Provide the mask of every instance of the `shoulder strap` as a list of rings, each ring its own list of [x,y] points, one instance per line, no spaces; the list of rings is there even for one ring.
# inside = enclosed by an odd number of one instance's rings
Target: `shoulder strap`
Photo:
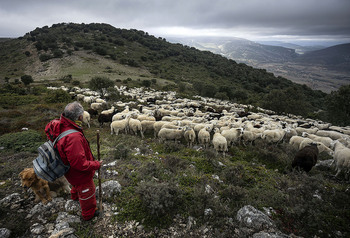
[[[71,129],[63,132],[54,140],[53,145],[55,145],[59,140],[68,135],[72,133],[78,132],[80,132],[74,129]]]

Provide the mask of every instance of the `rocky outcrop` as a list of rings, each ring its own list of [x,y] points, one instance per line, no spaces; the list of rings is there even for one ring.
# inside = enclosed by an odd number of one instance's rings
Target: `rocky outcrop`
[[[140,222],[132,220],[120,224],[115,221],[112,222],[111,218],[117,214],[118,209],[115,204],[103,203],[103,210],[102,215],[93,219],[89,226],[93,226],[94,232],[101,230],[102,237],[147,237],[151,236],[160,237],[217,237],[215,229],[208,224],[204,225],[198,226],[194,217],[185,218],[178,216],[173,220],[173,224],[166,229],[155,229],[151,231],[147,231]],[[31,225],[25,236],[28,237],[39,238],[43,237],[58,238],[64,237],[73,238],[77,237],[75,227],[87,224],[81,219],[81,215],[79,202],[59,197],[44,205],[41,203],[36,204],[26,211],[27,213],[26,218]],[[236,219],[231,218],[226,221],[228,230],[229,237],[279,238],[284,238],[291,237],[279,231],[273,221],[269,216],[271,210],[267,209],[263,212],[249,205],[242,207],[237,213]],[[0,205],[13,210],[21,208],[21,202],[24,200],[19,193],[14,193],[0,200]],[[111,180],[102,184],[103,198],[111,198],[121,191],[121,186],[118,181]],[[10,237],[11,231],[5,228],[0,228],[0,237]],[[216,212],[211,209],[206,209],[207,213],[206,216],[210,216],[210,212]]]

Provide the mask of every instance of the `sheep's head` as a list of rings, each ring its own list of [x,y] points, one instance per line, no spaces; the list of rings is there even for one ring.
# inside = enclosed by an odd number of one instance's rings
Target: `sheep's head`
[[[220,129],[216,127],[214,129],[214,133],[220,133]]]
[[[330,144],[330,147],[333,148],[335,147],[335,142],[336,144],[337,140],[333,140]]]

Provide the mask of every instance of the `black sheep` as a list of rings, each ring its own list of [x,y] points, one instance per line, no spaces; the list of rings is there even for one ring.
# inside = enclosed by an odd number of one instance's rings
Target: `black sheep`
[[[100,114],[98,117],[98,122],[100,123],[100,127],[104,126],[103,125],[103,123],[108,122],[112,122],[112,119],[115,114],[116,113],[112,113],[108,114]]]
[[[90,108],[86,111],[92,116],[97,116],[98,115],[98,111],[94,109]]]
[[[292,163],[292,168],[297,167],[304,170],[304,171],[309,172],[316,163],[317,161],[319,151],[317,147],[317,144],[313,143],[308,146],[305,147],[297,152]]]

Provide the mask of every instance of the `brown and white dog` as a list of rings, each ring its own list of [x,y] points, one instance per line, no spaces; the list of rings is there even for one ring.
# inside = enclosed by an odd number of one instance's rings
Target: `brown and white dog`
[[[53,182],[49,182],[38,177],[35,173],[33,168],[26,168],[21,172],[20,172],[19,176],[21,179],[22,187],[25,189],[29,189],[30,187],[35,194],[36,195],[35,202],[38,202],[40,199],[44,205],[45,204],[49,201],[51,201],[53,196],[54,197],[58,195],[56,194],[62,192],[67,193],[71,192],[70,191],[70,187],[68,182],[65,178],[64,176],[58,179]]]

